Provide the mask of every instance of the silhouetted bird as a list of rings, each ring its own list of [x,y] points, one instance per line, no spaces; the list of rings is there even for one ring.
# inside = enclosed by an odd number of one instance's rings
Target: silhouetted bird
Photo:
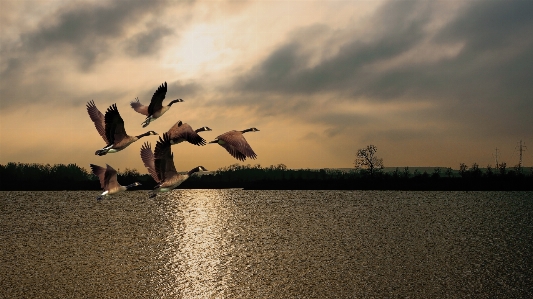
[[[122,150],[134,142],[143,137],[151,135],[159,135],[153,131],[149,131],[143,134],[135,136],[128,136],[124,127],[124,122],[119,113],[115,103],[107,109],[105,116],[96,108],[94,101],[87,102],[87,111],[98,132],[106,143],[105,147],[95,152],[95,154],[100,156],[105,155],[108,153],[114,153]]]
[[[243,134],[247,132],[255,132],[260,130],[255,128],[252,128],[241,131],[234,130],[230,131],[218,136],[214,141],[208,143],[217,143],[228,151],[229,154],[240,161],[244,161],[247,157],[255,160],[257,156],[248,143],[244,137]]]
[[[163,106],[162,103],[165,98],[167,91],[167,84],[165,81],[164,84],[160,85],[158,89],[154,92],[151,101],[148,107],[140,103],[138,98],[130,103],[131,107],[137,112],[146,116],[147,116],[145,120],[142,124],[143,127],[149,126],[150,122],[154,121],[160,117],[166,112],[170,109],[171,105],[178,102],[183,102],[183,100],[181,99],[172,100],[167,106]]]
[[[140,154],[143,162],[149,173],[158,184],[155,186],[150,198],[155,197],[160,192],[167,192],[175,188],[189,178],[193,173],[201,171],[208,171],[202,166],[197,166],[185,174],[178,174],[173,161],[173,155],[171,151],[171,147],[170,138],[168,133],[164,133],[163,138],[159,137],[159,140],[156,145],[154,153],[151,149],[151,145],[146,141],[141,148]]]
[[[106,168],[96,165],[90,164],[93,174],[99,178],[100,183],[101,187],[104,191],[101,195],[97,197],[97,200],[101,200],[103,197],[121,192],[133,187],[142,185],[140,183],[136,182],[126,186],[122,186],[118,183],[117,178],[117,171],[110,166],[106,164]]]
[[[198,135],[199,132],[207,131],[211,131],[210,127],[205,127],[205,126],[195,130],[193,130],[191,126],[186,123],[182,123],[182,121],[178,121],[175,125],[170,128],[168,132],[170,139],[170,144],[177,144],[186,141],[192,144],[200,146],[201,145],[205,145],[206,143],[205,139]]]

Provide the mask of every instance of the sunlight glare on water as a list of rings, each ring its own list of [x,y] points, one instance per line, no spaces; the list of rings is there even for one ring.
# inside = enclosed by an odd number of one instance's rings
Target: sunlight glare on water
[[[102,201],[95,201],[96,191],[58,192],[0,192],[0,298],[322,298],[533,298],[533,264],[531,260],[533,249],[533,204],[531,192],[466,192],[241,190],[226,189],[222,190],[176,190],[149,200],[147,191],[126,192]]]
[[[227,254],[228,243],[223,234],[225,230],[223,219],[230,214],[226,207],[228,203],[221,190],[184,190],[170,194],[165,203],[168,209],[165,214],[172,229],[166,237],[168,247],[166,251],[168,260],[166,267],[170,268],[172,276],[175,280],[176,290],[170,290],[172,294],[177,294],[182,298],[208,298],[223,295],[228,275],[221,264],[221,258]]]

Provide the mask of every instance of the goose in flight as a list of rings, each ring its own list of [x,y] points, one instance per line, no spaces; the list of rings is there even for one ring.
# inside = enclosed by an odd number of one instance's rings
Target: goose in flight
[[[202,166],[198,166],[192,169],[185,174],[178,174],[173,161],[173,154],[171,151],[171,145],[170,138],[168,133],[164,133],[163,138],[159,137],[159,140],[156,145],[154,153],[151,149],[151,145],[146,141],[141,147],[140,155],[145,166],[152,177],[158,184],[155,186],[150,198],[155,197],[160,192],[167,192],[175,188],[189,178],[193,173],[201,171],[208,171]]]
[[[254,128],[250,128],[242,131],[233,130],[220,135],[214,140],[208,143],[217,143],[228,151],[229,154],[238,160],[243,161],[247,158],[256,159],[257,156],[248,143],[244,137],[243,134],[247,132],[256,132],[260,130]]]
[[[173,104],[179,102],[183,102],[183,99],[176,99],[169,102],[167,106],[163,106],[162,103],[165,98],[167,91],[167,82],[164,82],[164,84],[160,85],[153,95],[149,106],[146,106],[140,103],[138,98],[130,103],[131,107],[137,112],[146,116],[147,116],[145,120],[142,124],[143,127],[149,126],[150,122],[154,121],[168,111]]]
[[[107,109],[105,116],[98,110],[93,101],[87,102],[87,111],[98,132],[106,143],[105,147],[95,152],[95,154],[100,156],[105,155],[108,153],[114,153],[122,150],[134,142],[143,137],[151,135],[159,135],[153,131],[149,131],[143,134],[135,136],[128,136],[124,127],[124,122],[119,113],[115,103]]]
[[[106,196],[115,194],[120,192],[125,191],[133,187],[142,185],[140,183],[136,182],[129,185],[125,186],[120,185],[117,180],[117,171],[113,168],[110,165],[106,164],[106,168],[96,165],[90,164],[93,174],[99,178],[100,183],[101,187],[104,191],[101,195],[97,197],[97,200],[100,200]]]
[[[170,142],[172,145],[180,143],[186,141],[192,144],[200,146],[201,145],[205,145],[206,143],[205,139],[204,139],[198,135],[199,132],[208,131],[213,131],[209,127],[205,127],[205,126],[195,130],[193,130],[191,126],[186,123],[182,123],[182,121],[178,121],[175,125],[170,128],[168,132],[170,140]]]

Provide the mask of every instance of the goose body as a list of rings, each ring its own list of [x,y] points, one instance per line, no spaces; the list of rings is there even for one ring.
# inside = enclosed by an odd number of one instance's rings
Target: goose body
[[[131,107],[137,112],[146,116],[146,118],[142,125],[144,127],[148,126],[151,122],[162,116],[164,113],[168,111],[173,104],[179,102],[183,102],[182,98],[173,100],[167,105],[163,107],[162,103],[165,98],[167,91],[167,82],[163,82],[165,83],[160,85],[153,95],[150,104],[147,106],[141,104],[138,98],[130,103]]]
[[[186,123],[183,123],[179,120],[175,125],[170,128],[168,132],[171,145],[178,144],[185,141],[195,145],[202,146],[206,144],[206,140],[197,134],[200,132],[207,131],[211,131],[210,127],[205,127],[205,126],[195,130],[193,130],[191,126]]]
[[[220,135],[214,140],[208,143],[216,143],[218,144],[227,150],[229,154],[238,160],[243,161],[247,158],[256,159],[257,156],[248,143],[244,137],[243,134],[247,132],[255,132],[260,130],[255,128],[251,128],[241,131],[233,130]]]
[[[120,192],[128,190],[130,188],[141,185],[140,183],[136,182],[132,184],[125,186],[120,185],[117,180],[117,171],[110,166],[111,165],[106,164],[106,168],[96,165],[90,164],[91,169],[94,175],[98,177],[100,182],[101,188],[105,191],[101,195],[97,197],[97,200],[100,200],[106,196],[112,195]]]
[[[173,154],[171,151],[171,147],[170,138],[168,133],[164,133],[162,138],[160,137],[156,145],[154,153],[152,152],[150,143],[146,142],[143,145],[140,152],[142,161],[152,177],[158,184],[155,187],[150,197],[155,197],[160,192],[167,192],[175,188],[185,181],[194,173],[200,171],[208,171],[202,166],[197,166],[185,174],[177,174],[173,160]]]
[[[120,115],[116,104],[111,105],[107,110],[105,116],[97,109],[93,101],[87,103],[87,111],[98,132],[106,143],[105,147],[95,152],[95,154],[100,156],[105,155],[108,153],[115,153],[124,149],[134,142],[143,137],[151,135],[159,135],[155,132],[151,131],[135,136],[131,136],[126,133],[123,120]]]

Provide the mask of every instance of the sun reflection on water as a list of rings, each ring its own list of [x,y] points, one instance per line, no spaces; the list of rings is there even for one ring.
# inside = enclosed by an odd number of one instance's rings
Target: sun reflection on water
[[[421,192],[399,191],[282,191],[225,189],[221,190],[176,190],[149,200],[145,191],[134,191],[112,200],[95,201],[94,191],[30,192],[0,192],[0,251],[10,254],[0,254],[0,298],[366,298],[450,298],[478,297],[533,298],[531,291],[533,272],[530,264],[533,240],[531,226],[532,192]]]
[[[175,282],[168,286],[173,290],[167,289],[167,295],[171,293],[182,298],[209,298],[223,295],[229,275],[224,271],[221,258],[227,254],[227,240],[223,239],[224,220],[229,212],[220,190],[175,190],[164,200],[167,205],[166,215],[171,228],[167,236],[167,249],[165,254],[168,261],[166,267]]]

